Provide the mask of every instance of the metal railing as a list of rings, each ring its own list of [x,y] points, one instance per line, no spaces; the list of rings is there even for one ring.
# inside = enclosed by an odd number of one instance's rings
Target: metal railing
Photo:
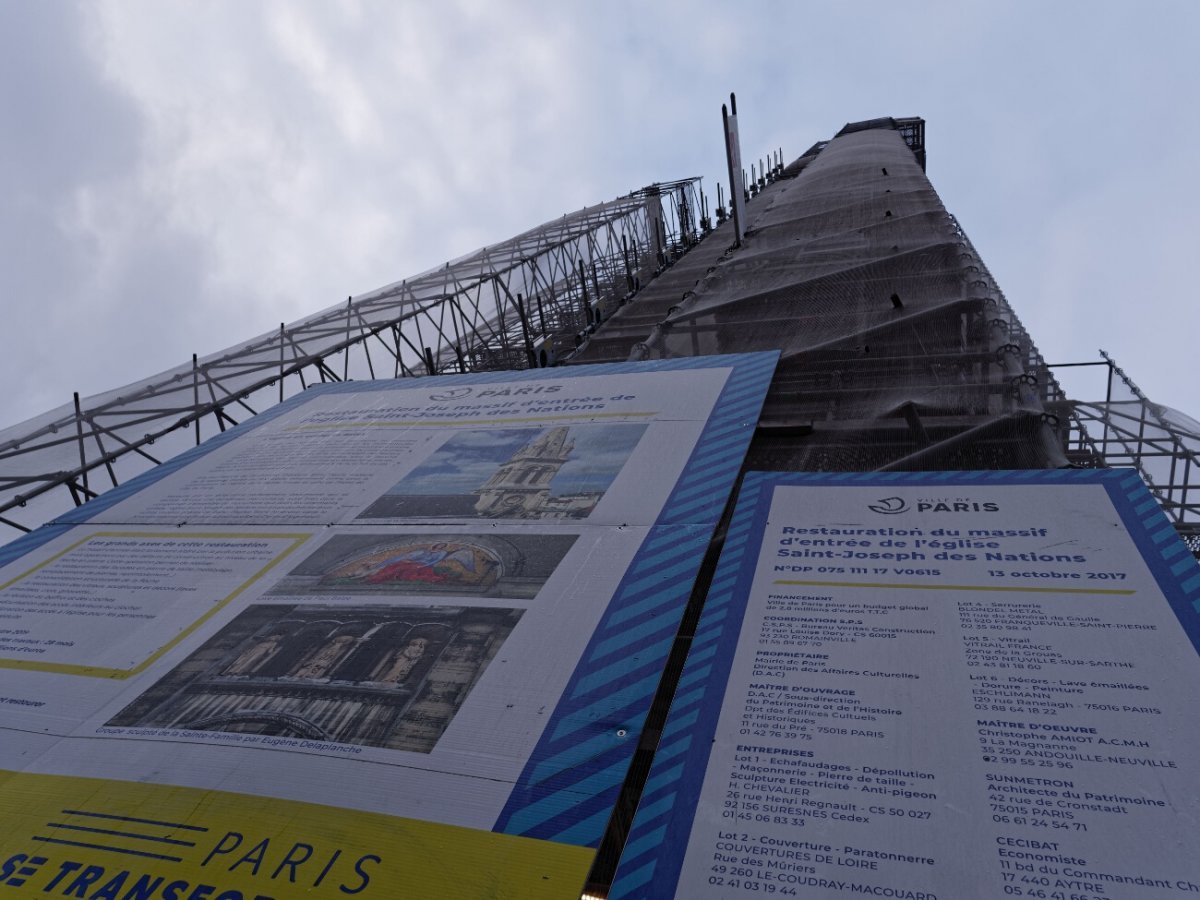
[[[24,532],[315,383],[550,366],[569,356],[587,335],[659,271],[701,239],[699,178],[689,178],[645,187],[626,196],[573,213],[409,279],[357,297],[252,340],[105,394],[81,399],[0,432],[0,540]]]
[[[1149,400],[1107,353],[1101,350],[1102,361],[1062,365],[1067,366],[1105,366],[1107,378],[1105,400],[1068,403],[1070,431],[1066,439],[1068,453],[1078,464],[1135,468],[1158,500],[1164,512],[1194,549],[1200,548],[1200,425],[1175,411]]]

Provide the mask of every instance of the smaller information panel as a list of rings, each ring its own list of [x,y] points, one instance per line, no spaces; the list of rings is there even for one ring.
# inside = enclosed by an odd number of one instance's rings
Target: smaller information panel
[[[1022,897],[1058,900],[1160,897],[1200,893],[1200,859],[1193,850],[1200,795],[1197,611],[1200,570],[1135,473],[1076,471],[817,476],[749,475],[611,897],[883,896],[913,900]]]

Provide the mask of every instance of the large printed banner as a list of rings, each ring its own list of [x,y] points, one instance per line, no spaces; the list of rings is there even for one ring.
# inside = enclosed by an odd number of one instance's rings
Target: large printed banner
[[[295,897],[577,897],[624,776],[700,563],[745,454],[777,356],[772,354],[327,386],[314,389],[124,486],[0,552],[0,896],[79,896],[99,900],[227,900]]]
[[[1196,822],[1200,819],[1200,658],[1200,569],[1135,473],[1116,470],[860,475],[749,474],[610,898],[886,897],[919,900],[1025,897],[1040,900],[1128,900],[1200,894],[1200,858],[1195,851]]]

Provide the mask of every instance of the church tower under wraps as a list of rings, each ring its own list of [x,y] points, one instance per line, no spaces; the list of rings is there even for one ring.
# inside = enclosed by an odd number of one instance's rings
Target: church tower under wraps
[[[1200,893],[1200,864],[1190,845],[1200,811],[1200,654],[1200,424],[1145,397],[1107,355],[1103,400],[1069,399],[958,220],[945,208],[926,174],[925,120],[909,117],[852,122],[787,163],[780,150],[743,166],[733,97],[723,119],[732,190],[711,206],[698,178],[653,183],[109,394],[83,398],[0,434],[0,562],[0,895],[130,900],[437,897],[614,900],[789,898],[1132,900]]]
[[[488,479],[476,492],[480,496],[474,510],[481,516],[525,517],[542,515],[550,496],[550,484],[561,468],[567,462],[574,447],[567,427],[556,427],[545,431],[521,448]]]

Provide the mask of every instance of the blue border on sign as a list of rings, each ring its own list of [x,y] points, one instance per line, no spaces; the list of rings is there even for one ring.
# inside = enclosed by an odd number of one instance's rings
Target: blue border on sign
[[[320,384],[312,387],[151,469],[54,520],[51,524],[83,524],[109,508],[249,432],[264,425],[321,396],[403,390],[427,390],[442,387],[553,379],[729,367],[736,368],[769,359],[772,370],[778,355],[776,351],[705,357],[689,357],[667,360],[585,365],[553,368],[369,381],[356,381]],[[324,525],[329,523],[315,522],[304,524]]]
[[[733,354],[723,356],[691,357],[653,361],[597,364],[526,370],[318,384],[191,448],[36,529],[0,547],[0,567],[62,535],[71,526],[85,524],[101,513],[249,432],[262,426],[323,395],[429,388],[591,376],[711,368],[751,366],[755,368],[767,365],[772,373],[778,357],[777,350],[759,353]],[[304,523],[323,526],[329,522]]]
[[[1118,515],[1196,651],[1200,654],[1200,568],[1135,470],[1052,470],[914,473],[746,473],[732,523],[631,830],[609,896],[609,900],[641,900],[674,896],[706,772],[727,681],[739,639],[775,487],[786,485],[838,485],[883,486],[896,484],[957,485],[986,484],[1098,484],[1104,487]]]
[[[541,737],[494,826],[493,831],[586,846],[597,846],[611,815],[709,542],[740,470],[777,361],[776,352],[732,357],[696,358],[690,362],[726,366],[736,362],[696,444],[658,518],[627,569]]]
[[[671,492],[621,580],[493,829],[500,832],[595,847],[603,834],[634,753],[698,571],[742,465],[780,354],[768,352],[493,373],[318,385],[137,477],[0,550],[0,564],[7,563],[58,537],[250,431],[292,411],[318,396],[404,389],[428,391],[452,386],[723,368],[731,371]]]

